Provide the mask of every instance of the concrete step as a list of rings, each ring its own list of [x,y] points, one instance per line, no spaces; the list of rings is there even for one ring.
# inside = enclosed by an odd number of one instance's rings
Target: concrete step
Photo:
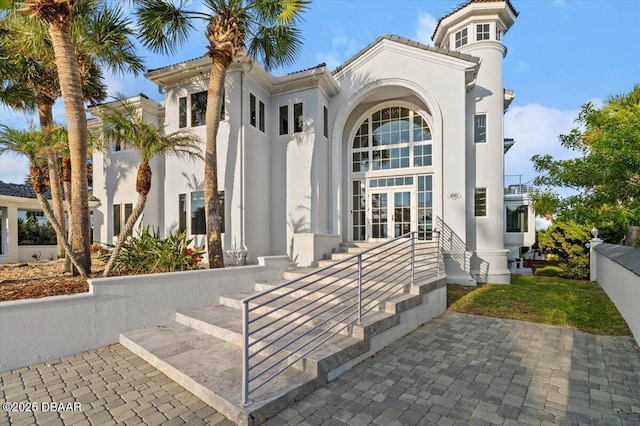
[[[241,348],[237,346],[179,323],[173,323],[168,325],[135,330],[121,334],[120,343],[128,349],[162,372],[235,423],[242,425],[260,424],[281,411],[294,401],[306,396],[319,386],[317,377],[297,369],[288,369],[268,384],[259,389],[252,396],[251,405],[245,406],[241,405],[242,377]]]

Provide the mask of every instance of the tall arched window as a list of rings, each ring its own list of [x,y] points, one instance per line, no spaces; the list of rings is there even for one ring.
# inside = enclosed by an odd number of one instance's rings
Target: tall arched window
[[[353,140],[352,149],[352,173],[358,173],[372,171],[428,166],[432,166],[432,158],[431,131],[425,119],[415,111],[405,107],[391,106],[379,110],[364,119],[360,125]]]

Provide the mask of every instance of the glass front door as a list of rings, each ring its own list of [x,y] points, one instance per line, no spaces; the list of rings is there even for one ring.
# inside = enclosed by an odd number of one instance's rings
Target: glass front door
[[[383,240],[398,237],[406,233],[411,231],[412,216],[411,201],[411,191],[395,190],[371,191],[369,204],[370,220],[370,229],[368,233],[372,240]]]

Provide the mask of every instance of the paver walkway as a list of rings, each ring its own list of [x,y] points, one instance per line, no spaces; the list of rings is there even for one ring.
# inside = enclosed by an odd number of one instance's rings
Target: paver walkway
[[[580,425],[640,425],[640,352],[631,337],[595,336],[570,329],[448,312],[370,358],[269,421],[269,425],[291,424],[362,425],[492,425]],[[0,374],[0,402],[78,402],[82,404],[81,412],[16,413],[0,411],[0,424],[165,424],[203,424],[230,423],[219,414],[118,344],[62,359],[52,365],[41,364]]]

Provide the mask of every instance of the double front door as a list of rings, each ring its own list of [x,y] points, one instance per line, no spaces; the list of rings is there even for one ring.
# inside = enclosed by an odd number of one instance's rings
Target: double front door
[[[411,231],[412,217],[412,191],[390,189],[382,190],[379,189],[370,191],[368,199],[369,212],[370,216],[369,221],[369,233],[370,239],[375,241],[398,237]]]

